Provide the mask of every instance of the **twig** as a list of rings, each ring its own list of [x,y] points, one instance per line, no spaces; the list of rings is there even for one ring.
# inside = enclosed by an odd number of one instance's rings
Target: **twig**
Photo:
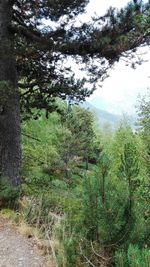
[[[86,259],[87,263],[89,263],[92,267],[96,267],[83,253],[81,246],[79,244],[80,248],[80,251],[83,257]]]
[[[119,244],[125,237],[128,232],[127,230],[124,235],[117,241],[114,243],[107,245],[103,245],[106,247],[110,247],[117,246],[117,244]]]
[[[21,134],[31,139],[36,140],[36,141],[41,142],[41,140],[30,135],[26,134],[22,132]]]
[[[96,252],[93,246],[93,243],[91,241],[91,247],[93,251],[94,254],[99,257],[103,260],[106,261],[110,259],[112,258],[107,258],[107,259],[101,255]]]

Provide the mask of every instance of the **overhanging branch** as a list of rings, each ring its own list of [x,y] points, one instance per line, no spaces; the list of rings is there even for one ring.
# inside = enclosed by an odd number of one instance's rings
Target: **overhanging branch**
[[[43,40],[42,36],[38,35],[40,34],[36,32],[32,32],[24,26],[22,25],[10,25],[9,28],[10,31],[14,33],[17,33],[24,36],[25,37],[29,40],[33,42],[42,42]]]

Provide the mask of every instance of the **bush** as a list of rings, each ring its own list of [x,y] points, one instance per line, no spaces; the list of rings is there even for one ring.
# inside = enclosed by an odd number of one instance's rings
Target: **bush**
[[[83,224],[86,229],[87,235],[87,239],[94,241],[102,240],[107,243],[112,242],[116,239],[116,241],[121,238],[120,236],[124,235],[124,230],[122,234],[122,229],[127,230],[125,229],[126,223],[126,212],[128,204],[127,198],[127,194],[126,185],[122,182],[120,182],[117,178],[117,182],[114,178],[107,177],[105,184],[105,198],[103,201],[103,189],[102,178],[99,174],[92,177],[86,177],[84,186],[83,195]]]

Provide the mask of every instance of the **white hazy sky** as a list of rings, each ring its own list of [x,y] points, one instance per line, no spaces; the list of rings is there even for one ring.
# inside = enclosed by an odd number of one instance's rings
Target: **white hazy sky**
[[[110,112],[118,114],[125,112],[129,114],[135,114],[135,103],[136,105],[138,95],[140,94],[142,95],[146,93],[148,87],[150,87],[150,49],[147,49],[141,52],[148,52],[142,57],[148,61],[135,69],[126,66],[125,62],[121,60],[116,65],[115,69],[110,72],[110,77],[105,80],[102,88],[98,88],[92,96],[87,100],[95,105],[99,108],[103,108]],[[121,8],[129,2],[128,0],[106,0],[102,1],[98,0],[91,0],[87,8],[87,13],[82,16],[82,21],[89,21],[90,17],[96,13],[98,15],[103,15],[110,6],[116,7],[117,8]]]
[[[102,88],[98,88],[94,93],[88,100],[90,102],[94,104],[99,108],[105,109],[110,112],[118,114],[126,113],[130,114],[134,114],[136,110],[135,107],[137,100],[139,94],[144,95],[147,91],[150,86],[150,60],[137,67],[136,69],[132,69],[131,67],[127,67],[124,62],[120,60],[120,62],[116,64],[115,68],[110,72],[110,76],[103,82]],[[150,59],[150,50],[145,57]]]
[[[111,70],[110,77],[106,79],[103,83],[103,88],[97,87],[97,89],[91,97],[86,99],[100,109],[104,109],[112,113],[121,114],[125,112],[129,114],[135,114],[135,105],[137,101],[138,94],[144,95],[150,86],[150,47],[141,52],[148,52],[142,57],[148,61],[140,66],[138,66],[134,71],[131,67],[127,67],[125,63],[121,60],[116,64],[115,69]],[[80,25],[80,23],[86,22],[90,21],[90,18],[95,15],[99,15],[100,16],[104,15],[110,6],[115,7],[119,9],[131,1],[127,0],[91,0],[87,7],[85,14],[80,15],[77,20],[76,25]],[[82,77],[81,71],[78,71],[78,66],[72,62],[71,65],[74,65],[73,69],[78,77]],[[44,21],[45,24],[52,24],[48,21]],[[143,2],[147,2],[149,0],[143,0]],[[65,63],[70,65],[70,61]]]

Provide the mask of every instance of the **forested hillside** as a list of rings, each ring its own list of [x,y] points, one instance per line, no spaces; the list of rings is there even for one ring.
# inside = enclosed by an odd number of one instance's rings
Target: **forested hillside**
[[[114,114],[100,108],[97,108],[92,104],[87,101],[86,101],[81,104],[83,107],[90,110],[95,116],[95,120],[96,118],[97,123],[101,128],[105,127],[109,125],[112,129],[116,129],[114,128],[117,127],[121,119],[123,119],[123,117],[127,117],[125,118],[128,119],[129,123],[132,127],[134,129],[136,124],[137,118],[136,116],[129,115],[131,116],[122,113],[122,115]]]
[[[51,240],[56,263],[56,266],[114,266],[118,267],[137,266],[149,267],[150,253],[148,248],[150,244],[149,233],[149,163],[149,143],[147,139],[149,119],[145,110],[149,110],[149,102],[141,102],[139,122],[142,128],[134,133],[126,120],[121,120],[119,125],[114,132],[110,132],[106,129],[97,128],[94,116],[90,111],[78,106],[72,106],[57,99],[60,110],[60,114],[52,112],[47,119],[43,110],[38,119],[24,121],[22,125],[22,150],[23,150],[21,208],[22,219],[31,226],[37,227],[45,240]],[[12,202],[14,196],[12,188],[4,186],[0,196],[9,206]]]
[[[30,200],[31,195],[36,204],[31,206],[32,202],[26,203],[26,212],[24,216],[28,223],[38,225],[42,232],[54,240],[54,247],[56,259],[58,266],[95,266],[109,266],[114,265],[118,267],[125,266],[142,266],[149,267],[150,253],[148,246],[150,245],[149,234],[149,169],[148,165],[149,159],[148,143],[146,137],[150,128],[147,129],[145,120],[146,118],[145,109],[149,109],[149,101],[141,111],[143,120],[142,127],[142,132],[140,131],[133,133],[131,128],[127,121],[121,121],[119,126],[114,133],[103,131],[99,128],[96,128],[94,118],[91,112],[78,106],[71,106],[61,102],[61,114],[53,112],[46,121],[44,114],[37,120],[33,121],[28,121],[23,123],[23,164],[22,168],[23,190],[23,194],[28,195]]]

